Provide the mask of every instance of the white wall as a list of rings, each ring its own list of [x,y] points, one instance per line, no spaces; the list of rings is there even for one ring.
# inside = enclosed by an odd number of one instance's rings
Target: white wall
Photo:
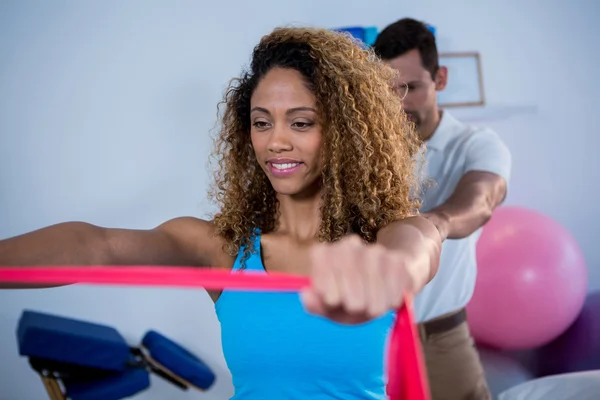
[[[487,97],[494,107],[519,106],[538,111],[489,121],[511,147],[514,157],[514,176],[508,202],[533,207],[550,215],[570,229],[581,245],[590,267],[591,288],[600,288],[600,254],[597,204],[599,174],[597,113],[599,86],[595,67],[598,63],[598,28],[593,24],[600,8],[594,0],[564,1],[398,1],[320,1],[288,2],[271,0],[206,2],[202,1],[32,1],[0,1],[0,239],[61,221],[82,220],[106,226],[148,228],[177,215],[203,215],[211,209],[205,197],[209,176],[205,164],[211,145],[208,132],[215,124],[216,105],[228,80],[239,73],[259,38],[277,25],[296,23],[330,27],[353,25],[385,25],[406,15],[424,19],[437,27],[441,50],[478,50],[482,53]],[[152,388],[137,399],[222,399],[231,393],[229,376],[220,349],[219,328],[210,302],[203,291],[93,287],[66,287],[53,290],[0,291],[0,400],[44,399],[42,386],[24,360],[17,355],[15,325],[23,307],[52,312],[115,325],[133,344],[150,328],[160,330],[202,356],[219,373],[218,385],[206,394],[184,393],[154,377]]]

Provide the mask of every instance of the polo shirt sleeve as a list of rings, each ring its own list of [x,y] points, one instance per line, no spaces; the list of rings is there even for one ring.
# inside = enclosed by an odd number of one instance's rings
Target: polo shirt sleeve
[[[512,157],[510,151],[506,145],[494,131],[488,129],[484,129],[473,133],[468,140],[467,147],[465,165],[465,173],[471,171],[482,171],[496,174],[504,178],[508,184],[510,178],[512,165]]]

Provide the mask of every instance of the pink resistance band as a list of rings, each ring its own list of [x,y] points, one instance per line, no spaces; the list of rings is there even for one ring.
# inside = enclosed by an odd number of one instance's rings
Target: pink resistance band
[[[210,268],[186,267],[161,267],[139,266],[122,267],[98,266],[77,266],[56,267],[0,267],[0,283],[41,284],[88,284],[172,287],[199,287],[209,290],[218,290],[222,289],[252,291],[299,291],[310,285],[310,280],[306,277],[280,273],[263,273],[245,272],[233,273],[227,270]],[[398,311],[389,344],[388,361],[388,377],[387,392],[390,400],[430,400],[429,388],[423,360],[421,345],[412,310],[412,298],[407,295],[403,305]]]

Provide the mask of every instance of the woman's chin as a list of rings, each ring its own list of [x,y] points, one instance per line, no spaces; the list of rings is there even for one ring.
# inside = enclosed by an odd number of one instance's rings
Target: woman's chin
[[[294,182],[272,182],[273,189],[274,189],[278,196],[284,196],[298,198],[306,198],[315,197],[319,195],[319,189],[318,185],[312,185],[308,186],[304,185]]]
[[[278,196],[288,196],[293,197],[298,195],[302,193],[303,192],[303,188],[297,186],[289,185],[277,185],[273,187]]]

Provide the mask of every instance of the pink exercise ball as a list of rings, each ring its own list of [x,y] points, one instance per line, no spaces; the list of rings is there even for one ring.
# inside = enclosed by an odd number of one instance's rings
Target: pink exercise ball
[[[524,208],[507,206],[498,208],[483,229],[477,247],[478,273],[473,297],[467,307],[468,320],[474,338],[478,343],[505,350],[518,350],[531,349],[545,344],[556,338],[570,326],[581,312],[587,294],[587,271],[584,258],[577,243],[567,230],[550,218],[538,212]]]

